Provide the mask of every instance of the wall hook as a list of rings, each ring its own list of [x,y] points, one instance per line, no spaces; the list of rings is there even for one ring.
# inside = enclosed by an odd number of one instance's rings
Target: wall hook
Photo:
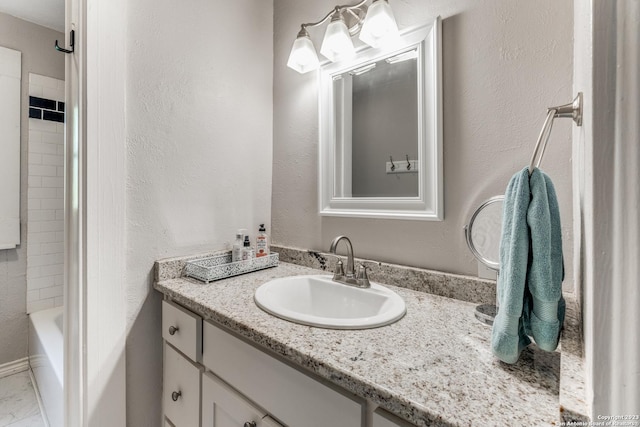
[[[406,154],[407,166],[407,170],[411,170],[411,162],[410,162],[408,154]]]
[[[393,162],[392,156],[390,156],[391,168],[390,166],[391,171],[395,171],[396,166],[395,165]]]
[[[73,53],[74,51],[75,37],[75,31],[71,29],[70,36],[70,50],[63,48],[58,45],[58,40],[55,41],[55,49],[61,52],[66,53]]]

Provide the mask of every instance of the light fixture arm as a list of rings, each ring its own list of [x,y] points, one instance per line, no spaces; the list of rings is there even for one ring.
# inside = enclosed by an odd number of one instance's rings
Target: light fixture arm
[[[308,27],[310,28],[322,25],[328,20],[336,13],[339,13],[345,10],[351,13],[355,18],[360,19],[360,17],[355,13],[351,10],[361,8],[368,0],[363,0],[358,3],[354,5],[338,5],[320,20],[316,22],[310,23],[304,23],[300,26],[304,29]]]

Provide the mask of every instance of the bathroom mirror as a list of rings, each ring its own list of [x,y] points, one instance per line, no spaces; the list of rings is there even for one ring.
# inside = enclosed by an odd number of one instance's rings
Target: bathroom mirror
[[[328,63],[321,68],[319,80],[320,130],[320,215],[337,216],[438,220],[443,220],[442,169],[441,23],[438,17],[433,23],[404,31],[400,41],[392,48],[366,48],[359,51],[354,59],[348,62]]]

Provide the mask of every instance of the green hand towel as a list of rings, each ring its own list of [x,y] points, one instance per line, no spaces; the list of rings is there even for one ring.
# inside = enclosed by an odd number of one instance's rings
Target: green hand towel
[[[549,177],[535,167],[530,177],[531,199],[527,215],[527,220],[531,234],[531,253],[527,284],[532,297],[530,310],[525,311],[529,332],[538,347],[547,351],[554,351],[557,347],[560,334],[560,330],[564,320],[565,304],[562,294],[562,283],[564,276],[561,227],[559,209],[555,189]]]
[[[492,350],[497,357],[507,363],[516,363],[521,352],[531,341],[529,336],[533,337],[537,345],[543,350],[552,351],[557,347],[561,327],[564,320],[565,303],[562,297],[563,263],[560,218],[555,190],[548,176],[536,168],[529,178],[528,167],[512,176],[505,195],[500,253],[500,272],[497,291],[500,306],[492,330]]]
[[[492,334],[492,351],[501,360],[507,363],[515,363],[523,349],[531,342],[524,330],[523,306],[527,276],[530,237],[527,222],[527,215],[530,199],[530,191],[528,169],[526,168],[512,176],[506,191],[503,206],[502,234],[500,248],[500,273],[498,277],[497,291],[499,304],[499,309],[493,325]]]

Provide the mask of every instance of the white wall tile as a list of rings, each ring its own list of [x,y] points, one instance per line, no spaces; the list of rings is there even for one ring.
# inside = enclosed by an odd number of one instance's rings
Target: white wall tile
[[[28,156],[28,164],[31,165],[38,165],[42,163],[42,154],[38,153],[29,153]]]
[[[41,299],[36,301],[28,302],[27,305],[27,313],[29,313],[55,307],[55,298],[50,298],[48,299]]]
[[[28,165],[28,187],[27,191],[28,207],[27,239],[28,243],[27,256],[27,284],[28,294],[27,311],[31,312],[50,307],[61,305],[63,300],[64,245],[63,241],[64,233],[64,124],[34,119],[29,119]],[[31,95],[64,102],[64,81],[30,73],[29,91]]]
[[[42,187],[42,177],[38,176],[29,176],[28,179],[28,186],[32,188],[35,187]]]
[[[49,165],[62,166],[64,165],[64,161],[63,156],[57,155],[57,148],[52,144],[46,144],[51,146],[53,149],[53,153],[51,154],[43,154],[42,157],[42,161],[43,165]],[[56,172],[57,174],[57,169]]]
[[[30,96],[41,97],[43,96],[43,87],[39,85],[31,85],[30,83],[29,94]]]
[[[57,132],[57,122],[36,119],[30,118],[29,121],[29,129],[38,131],[47,132]]]
[[[57,88],[52,88],[44,87],[43,90],[43,98],[56,100],[57,101],[64,101],[65,97],[64,96],[64,88],[60,89],[56,87]]]

